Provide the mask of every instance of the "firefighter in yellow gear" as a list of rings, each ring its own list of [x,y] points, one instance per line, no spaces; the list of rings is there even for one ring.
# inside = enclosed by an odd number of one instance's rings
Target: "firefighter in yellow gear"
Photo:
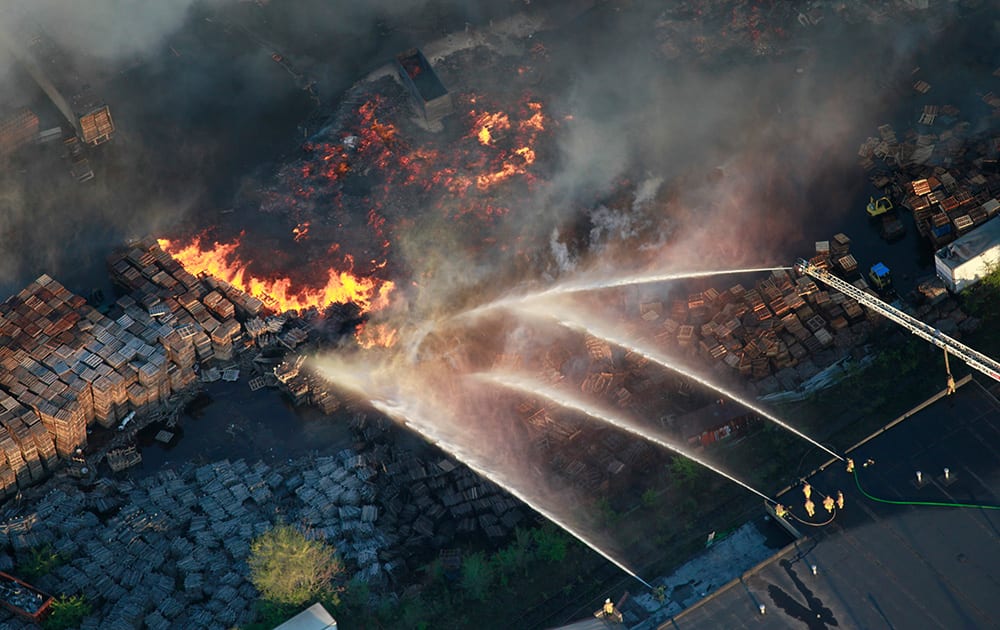
[[[783,518],[787,516],[788,512],[786,508],[781,504],[777,504],[775,507],[775,515],[779,518]]]
[[[603,613],[607,618],[611,618],[615,616],[615,607],[610,598],[606,598],[605,602],[603,606]]]
[[[855,465],[853,459],[849,458],[846,461],[846,471],[849,473],[854,473],[855,469]]]
[[[835,504],[834,498],[830,496],[826,496],[826,497],[823,501],[823,505],[827,512],[832,514]]]
[[[838,508],[839,509],[843,509],[845,501],[844,498],[842,491],[838,491],[837,494],[836,504]]]
[[[806,511],[809,517],[813,517],[815,514],[815,504],[811,500],[807,500],[804,505]]]
[[[812,489],[810,483],[803,483],[802,491],[807,501],[811,498]]]

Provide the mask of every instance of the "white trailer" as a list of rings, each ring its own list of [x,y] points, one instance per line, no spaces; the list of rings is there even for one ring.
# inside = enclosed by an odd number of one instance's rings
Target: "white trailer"
[[[957,239],[952,243],[938,250],[935,255],[935,266],[937,274],[951,291],[957,293],[977,283],[987,273],[990,265],[1000,264],[1000,220],[993,218],[971,232]]]

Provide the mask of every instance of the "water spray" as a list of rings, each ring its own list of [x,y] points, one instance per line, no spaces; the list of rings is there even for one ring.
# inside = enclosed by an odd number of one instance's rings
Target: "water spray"
[[[635,579],[649,589],[654,590],[652,586],[624,564],[603,550],[585,535],[540,505],[484,467],[476,464],[475,457],[466,454],[460,447],[437,435],[430,429],[431,423],[421,419],[414,410],[406,408],[397,401],[382,401],[373,399],[369,402],[376,409],[406,426],[420,435],[426,440],[452,455],[478,474],[501,487],[571,535],[585,545]]]
[[[540,396],[565,408],[574,410],[618,428],[637,437],[647,440],[688,459],[739,485],[768,502],[777,505],[776,501],[730,474],[690,453],[685,449],[652,432],[631,420],[600,408],[568,392],[547,385],[539,381],[515,374],[503,373],[481,373],[474,376],[480,379],[534,396]]]
[[[544,290],[526,294],[506,296],[485,304],[457,314],[455,318],[475,317],[496,309],[510,308],[555,296],[642,284],[647,284],[678,280],[747,273],[754,273],[792,270],[792,267],[778,266],[776,267],[732,269],[721,270],[683,271],[655,274],[649,273],[601,280],[583,281],[574,281],[556,285]]]
[[[564,294],[644,284],[656,283],[684,279],[690,279],[734,274],[767,272],[792,270],[792,267],[782,266],[775,267],[730,269],[724,270],[687,271],[658,274],[643,274],[611,279],[586,282],[573,282],[551,288],[539,296]]]
[[[611,326],[602,326],[596,322],[585,322],[577,315],[571,313],[570,309],[560,308],[550,303],[533,307],[523,306],[517,309],[531,315],[553,318],[561,325],[593,336],[635,353],[663,367],[696,381],[701,385],[723,396],[733,400],[760,416],[794,434],[843,462],[844,458],[829,448],[731,391],[714,384],[690,370],[678,364],[665,355],[653,349],[639,345],[638,341],[630,339],[615,332]]]
[[[362,376],[367,370],[362,366],[350,365],[338,359],[328,358],[316,360],[316,367],[324,377],[341,388],[364,397],[374,408],[417,433],[424,439],[450,454],[481,476],[498,485],[569,534],[651,590],[653,587],[620,561],[616,559],[581,532],[542,506],[483,465],[477,462],[478,458],[434,431],[432,422],[423,418],[416,410],[396,400],[373,398],[371,379]]]

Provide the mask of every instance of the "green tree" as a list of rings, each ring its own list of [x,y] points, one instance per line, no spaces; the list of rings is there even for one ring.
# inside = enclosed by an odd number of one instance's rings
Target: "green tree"
[[[81,622],[91,611],[91,606],[82,595],[70,596],[62,595],[52,601],[50,614],[43,624],[44,630],[66,630],[79,627]]]
[[[255,621],[241,627],[241,630],[270,630],[283,623],[299,612],[301,607],[293,606],[289,604],[281,604],[265,600],[259,600],[254,604],[255,614]]]
[[[986,319],[996,315],[997,308],[1000,304],[1000,263],[991,263],[987,265],[985,274],[981,280],[976,284],[963,291],[961,295],[966,306],[973,315]]]
[[[494,580],[493,568],[481,551],[465,557],[463,561],[461,585],[471,598],[480,601],[486,601]]]
[[[532,535],[530,530],[519,527],[515,531],[514,539],[505,547],[494,554],[492,561],[497,577],[503,586],[507,586],[511,577],[519,573],[526,576],[527,568],[533,558]]]
[[[337,556],[334,548],[322,541],[308,539],[297,528],[284,524],[279,524],[252,541],[248,562],[251,573],[251,581],[261,594],[263,599],[277,604],[300,605],[314,599],[321,594],[334,596],[332,603],[336,603],[336,591],[331,580],[344,574],[344,565]]]
[[[561,562],[566,556],[568,540],[563,534],[550,524],[546,524],[534,530],[533,535],[537,548],[539,557],[544,560],[551,562]]]
[[[701,471],[698,465],[692,460],[677,454],[670,463],[670,471],[674,478],[681,487],[689,488],[694,485],[701,475]]]
[[[348,583],[344,591],[340,596],[342,608],[357,614],[363,614],[368,607],[371,592],[368,584],[364,581],[357,578],[352,578]]]
[[[47,574],[63,562],[63,559],[50,545],[47,544],[31,548],[27,553],[23,561],[18,564],[18,571],[23,578],[27,580],[33,580],[38,578]]]
[[[641,496],[641,500],[643,505],[648,508],[652,507],[656,504],[658,495],[657,495],[656,491],[651,488],[643,492]]]

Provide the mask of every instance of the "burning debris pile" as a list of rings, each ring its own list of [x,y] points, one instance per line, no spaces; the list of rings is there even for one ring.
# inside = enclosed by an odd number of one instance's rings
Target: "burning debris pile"
[[[332,304],[355,303],[365,312],[385,306],[393,286],[392,282],[360,277],[353,273],[353,258],[346,256],[344,270],[326,269],[326,282],[318,286],[295,286],[289,277],[263,278],[254,276],[249,270],[249,263],[239,259],[240,240],[227,243],[206,243],[199,237],[189,243],[183,244],[159,238],[158,246],[176,262],[175,266],[190,274],[208,276],[222,283],[228,296],[237,296],[244,304],[243,312],[251,317],[257,315],[264,304],[273,312],[280,314],[289,311],[323,310]],[[308,223],[305,228],[297,226],[296,241],[308,234]]]
[[[890,124],[879,126],[877,137],[869,137],[861,146],[858,153],[862,167],[868,172],[871,182],[896,204],[911,210],[919,234],[930,240],[935,248],[940,248],[995,216],[1000,208],[1000,142],[997,138],[995,122],[982,130],[977,130],[981,125],[962,119],[960,110],[955,105],[923,105],[915,126],[906,130],[901,140]],[[982,96],[981,101],[990,108],[989,118],[995,121],[1000,112],[1000,99],[991,92]],[[914,91],[926,94],[932,86],[921,80],[913,84]],[[993,74],[1000,76],[1000,68]]]
[[[304,305],[311,294],[281,294],[285,301],[280,303],[265,293],[265,302],[239,289],[247,284],[242,268],[227,257],[216,258],[192,245],[174,258],[151,239],[111,255],[108,262],[115,282],[129,292],[118,301],[114,310],[136,321],[150,320],[172,331],[163,339],[172,359],[192,367],[199,364],[201,381],[238,380],[241,366],[257,375],[250,378],[250,389],[280,386],[296,405],[314,404],[325,413],[331,413],[339,407],[338,399],[330,394],[328,385],[301,367],[302,355],[292,355],[284,362],[281,357],[311,341],[331,341],[361,320],[360,302],[371,308],[376,304],[364,300],[374,294],[375,284],[366,285],[334,282],[324,289],[332,304],[320,299],[299,310],[284,308],[293,300]],[[178,261],[187,260],[190,267],[199,268],[192,260],[211,262],[198,278]],[[339,291],[353,290],[354,299]],[[381,287],[387,291],[392,283],[384,283]],[[232,278],[235,284],[225,281],[226,277]],[[327,304],[321,311],[318,304]],[[235,269],[235,275],[226,274]]]
[[[302,156],[278,169],[273,183],[260,193],[259,211],[286,217],[297,250],[312,256],[341,255],[343,233],[350,233],[351,268],[356,263],[361,278],[382,278],[388,268],[402,268],[392,255],[393,243],[413,237],[430,226],[448,222],[450,228],[466,229],[460,247],[494,243],[492,229],[523,201],[545,169],[538,168],[541,157],[549,152],[549,130],[553,122],[544,102],[524,89],[512,99],[468,93],[451,94],[457,111],[446,120],[442,133],[432,135],[407,119],[406,93],[392,80],[383,79],[356,87],[346,100],[350,104],[327,128],[303,146]],[[451,247],[444,234],[436,247]],[[459,63],[454,54],[445,65]],[[384,281],[374,280],[379,288]]]

